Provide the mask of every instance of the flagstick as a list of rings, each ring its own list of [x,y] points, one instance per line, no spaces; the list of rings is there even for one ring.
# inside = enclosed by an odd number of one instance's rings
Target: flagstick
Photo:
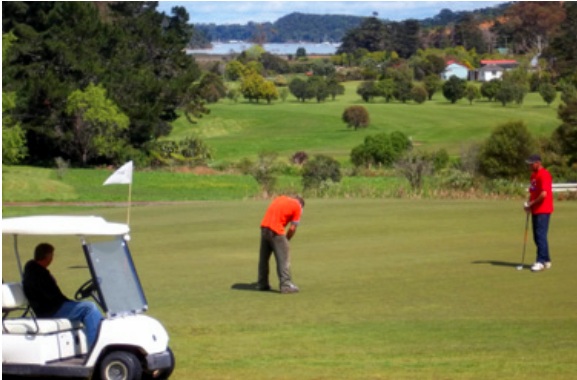
[[[130,223],[130,216],[131,200],[131,196],[132,180],[129,184],[128,204],[127,213],[127,224],[129,227]]]

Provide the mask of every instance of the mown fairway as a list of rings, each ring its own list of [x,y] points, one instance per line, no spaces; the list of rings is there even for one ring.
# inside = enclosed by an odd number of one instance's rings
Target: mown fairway
[[[432,100],[420,105],[413,102],[403,104],[395,101],[388,104],[380,97],[371,103],[364,103],[356,92],[359,82],[347,82],[345,95],[320,103],[311,100],[303,104],[290,95],[286,102],[276,101],[268,106],[264,100],[258,104],[241,101],[235,103],[225,99],[210,105],[211,114],[200,119],[198,124],[190,125],[183,116],[175,123],[171,139],[180,139],[192,134],[202,137],[215,151],[215,162],[236,162],[245,157],[254,159],[261,150],[278,152],[281,158],[289,157],[297,151],[304,150],[311,156],[320,153],[330,155],[347,165],[351,149],[362,143],[366,136],[386,132],[401,131],[412,138],[417,148],[429,151],[445,148],[452,154],[458,156],[464,146],[474,142],[483,142],[495,127],[512,120],[524,120],[533,136],[549,136],[561,124],[556,114],[559,99],[548,107],[538,93],[531,93],[526,96],[523,106],[512,104],[504,107],[498,102],[477,101],[471,106],[465,98],[454,104],[450,104],[439,91]],[[344,109],[352,105],[362,105],[368,110],[371,120],[369,128],[354,131],[347,128],[341,117]]]
[[[130,243],[150,307],[149,314],[161,320],[169,331],[177,365],[173,380],[199,379],[299,379],[573,379],[577,371],[577,283],[576,228],[577,210],[576,202],[558,202],[549,233],[554,267],[543,274],[514,270],[521,257],[524,222],[520,201],[354,200],[311,200],[307,201],[303,222],[292,244],[294,281],[301,287],[301,294],[289,295],[233,289],[255,281],[259,223],[268,201],[204,201],[168,206],[158,205],[133,207],[131,215],[132,239]],[[51,269],[68,295],[88,277],[77,239],[50,239],[57,247],[57,258]],[[11,240],[3,237],[3,280],[17,280]],[[111,220],[125,221],[125,208],[72,209],[73,213],[100,214]],[[26,257],[39,240],[20,239]],[[534,244],[528,241],[527,263],[534,258]],[[44,213],[40,207],[26,213]]]

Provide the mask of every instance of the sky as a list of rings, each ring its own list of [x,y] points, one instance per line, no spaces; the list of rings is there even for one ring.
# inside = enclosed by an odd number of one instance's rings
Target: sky
[[[160,1],[157,10],[169,14],[172,7],[177,6],[182,6],[186,8],[192,24],[238,24],[245,25],[250,21],[259,23],[266,22],[274,22],[284,16],[294,12],[323,15],[328,14],[348,15],[368,17],[372,16],[374,11],[378,13],[378,18],[393,21],[402,21],[410,18],[421,19],[435,16],[443,9],[449,9],[454,12],[461,11],[467,11],[494,6],[504,3],[504,1]]]

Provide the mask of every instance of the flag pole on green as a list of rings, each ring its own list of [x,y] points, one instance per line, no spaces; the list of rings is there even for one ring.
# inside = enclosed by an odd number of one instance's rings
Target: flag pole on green
[[[129,161],[122,166],[118,169],[110,176],[107,179],[103,184],[104,186],[108,185],[117,184],[129,184],[128,197],[127,222],[128,226],[130,223],[130,218],[131,196],[132,181],[133,171],[133,162]]]

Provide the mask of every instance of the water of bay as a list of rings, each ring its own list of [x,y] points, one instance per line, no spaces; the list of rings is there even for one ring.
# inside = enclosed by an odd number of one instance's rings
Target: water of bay
[[[297,49],[304,48],[307,55],[331,55],[336,52],[340,44],[328,43],[300,43],[264,43],[263,48],[268,52],[275,55],[296,55]],[[236,41],[232,42],[213,42],[211,49],[187,49],[187,53],[192,55],[197,54],[217,55],[238,54],[250,48],[253,44],[249,42]]]

